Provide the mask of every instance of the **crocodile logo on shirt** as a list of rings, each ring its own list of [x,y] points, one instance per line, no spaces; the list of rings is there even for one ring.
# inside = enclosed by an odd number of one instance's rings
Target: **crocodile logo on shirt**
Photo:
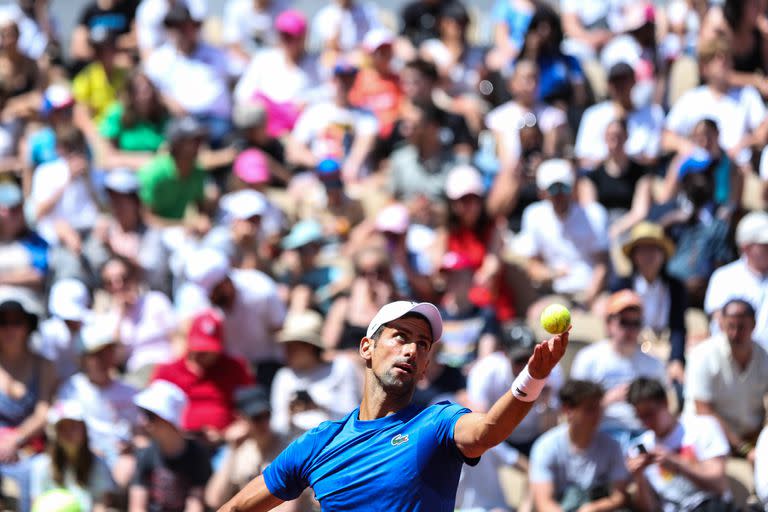
[[[398,446],[403,444],[409,441],[409,437],[410,436],[406,435],[399,434],[392,438],[391,442],[392,446]]]

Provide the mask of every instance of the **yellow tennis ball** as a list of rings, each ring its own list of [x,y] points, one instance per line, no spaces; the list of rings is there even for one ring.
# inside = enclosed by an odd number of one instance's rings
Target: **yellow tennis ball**
[[[545,308],[540,317],[540,322],[543,328],[550,334],[560,334],[566,331],[570,325],[571,319],[570,311],[565,307],[559,304],[552,304]]]

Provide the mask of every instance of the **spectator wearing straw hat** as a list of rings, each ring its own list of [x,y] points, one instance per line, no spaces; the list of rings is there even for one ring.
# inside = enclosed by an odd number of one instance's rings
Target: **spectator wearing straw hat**
[[[227,355],[224,351],[224,320],[221,314],[213,310],[206,310],[193,318],[187,337],[187,353],[173,362],[157,366],[151,380],[162,380],[174,383],[187,395],[188,401],[181,420],[181,426],[187,431],[204,435],[211,441],[218,441],[224,431],[235,419],[234,392],[238,388],[253,384],[253,377],[245,363],[240,359]]]
[[[271,424],[275,431],[287,435],[296,435],[315,427],[324,421],[339,419],[354,408],[359,400],[360,377],[355,366],[348,358],[338,357],[329,362],[323,360],[324,345],[321,338],[322,318],[317,312],[307,311],[291,313],[286,317],[285,324],[277,339],[285,347],[286,366],[277,371],[272,388],[271,402],[273,409]]]
[[[683,283],[668,275],[665,270],[665,265],[676,249],[673,242],[665,235],[660,225],[648,222],[641,222],[632,229],[629,238],[622,246],[622,251],[631,263],[631,272],[628,276],[615,278],[610,284],[611,291],[625,289],[633,290],[641,297],[643,305],[643,326],[650,329],[658,339],[668,341],[671,348],[668,366],[668,377],[682,386],[684,375],[686,328],[685,324],[686,292]]]
[[[204,487],[211,474],[209,456],[197,442],[185,437],[181,426],[183,414],[188,400],[183,391],[176,385],[166,381],[158,380],[134,397],[134,403],[139,408],[144,426],[151,439],[151,444],[137,453],[136,473],[129,490],[128,510],[203,510]]]
[[[741,252],[741,258],[716,270],[709,281],[704,303],[705,310],[712,318],[711,332],[715,333],[719,331],[718,318],[723,304],[732,298],[746,298],[754,307],[757,313],[755,330],[752,336],[768,350],[768,212],[751,212],[741,219],[736,230],[736,243]]]

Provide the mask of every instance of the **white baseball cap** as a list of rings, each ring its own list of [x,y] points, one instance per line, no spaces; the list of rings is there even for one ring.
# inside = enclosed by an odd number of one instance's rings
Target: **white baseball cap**
[[[222,199],[222,209],[230,218],[240,220],[246,220],[256,216],[261,216],[266,212],[267,206],[267,202],[265,196],[261,193],[257,191],[249,189],[245,189],[229,194]]]
[[[442,319],[439,310],[433,304],[425,302],[420,303],[408,301],[396,301],[385,305],[380,309],[369,324],[366,335],[369,339],[381,326],[398,319],[410,313],[415,313],[424,316],[430,325],[433,337],[433,342],[439,341],[442,335]]]
[[[140,408],[153,413],[168,422],[181,429],[182,416],[188,403],[187,397],[183,390],[176,385],[168,381],[162,380],[155,380],[147,388],[134,396],[133,401],[136,406]]]
[[[115,337],[117,332],[118,325],[115,316],[101,315],[90,317],[79,332],[79,344],[78,349],[81,354],[89,354],[94,353],[109,345],[116,343]]]
[[[761,211],[755,211],[749,213],[743,217],[737,225],[735,237],[737,245],[740,247],[751,244],[768,244],[768,213]]]
[[[192,283],[200,287],[206,294],[210,293],[213,288],[227,277],[231,269],[230,262],[227,256],[222,252],[212,248],[206,247],[193,252],[188,255],[185,267],[185,274],[187,279]]]
[[[63,420],[70,420],[83,422],[85,418],[84,410],[81,403],[75,400],[69,399],[62,399],[64,400],[59,400],[48,410],[47,420],[50,425],[55,425]]]
[[[396,203],[383,208],[377,215],[375,221],[376,229],[381,232],[387,232],[399,234],[405,234],[408,230],[410,223],[410,216],[407,207],[401,203]]]
[[[382,46],[394,44],[395,36],[389,29],[383,28],[375,28],[368,31],[365,35],[362,42],[362,47],[368,52],[373,52]]]
[[[536,173],[536,185],[539,190],[545,190],[556,183],[561,183],[573,187],[575,180],[574,172],[572,166],[567,160],[561,159],[550,159],[541,163],[538,167]]]
[[[107,174],[104,181],[104,186],[109,190],[121,194],[134,194],[139,190],[140,184],[138,178],[137,173],[127,168],[119,168],[111,171]]]
[[[456,200],[468,195],[484,196],[484,187],[481,175],[472,165],[459,165],[451,170],[448,175],[446,181],[445,192],[447,197],[452,200]]]
[[[67,278],[56,281],[51,288],[49,297],[48,308],[51,314],[64,320],[77,321],[83,321],[89,312],[90,300],[90,295],[88,289],[83,282],[73,278]]]

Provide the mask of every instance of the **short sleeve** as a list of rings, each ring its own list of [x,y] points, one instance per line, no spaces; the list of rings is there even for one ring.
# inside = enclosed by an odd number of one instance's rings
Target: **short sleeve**
[[[312,451],[304,446],[311,442],[309,436],[305,434],[293,442],[265,469],[263,474],[265,483],[271,494],[284,501],[289,501],[297,498],[309,485],[304,470],[307,455]]]
[[[711,401],[713,397],[712,383],[704,357],[701,357],[707,355],[699,350],[693,353],[689,359],[685,374],[685,387],[687,399],[705,401]]]
[[[701,424],[696,427],[697,436],[695,448],[697,459],[703,461],[714,458],[728,456],[730,453],[730,445],[721,426],[714,417],[706,415],[697,416]]]
[[[747,111],[747,122],[749,130],[754,130],[759,127],[766,117],[766,107],[756,89],[750,86],[747,86],[742,90],[743,102]]]
[[[121,121],[123,113],[123,107],[121,103],[116,103],[108,109],[104,118],[99,127],[99,132],[102,137],[111,140],[117,139],[121,132]]]
[[[441,402],[432,407],[439,408],[433,421],[435,425],[435,434],[438,445],[447,450],[452,451],[464,462],[472,466],[476,465],[479,462],[480,458],[470,459],[466,458],[460,451],[457,446],[455,440],[455,427],[458,420],[462,416],[471,412],[468,408],[447,402]]]
[[[151,483],[152,460],[151,462],[152,454],[152,447],[144,448],[138,451],[136,458],[136,466],[131,485],[137,486],[145,488],[149,488]]]
[[[555,478],[553,471],[555,453],[550,445],[552,444],[550,435],[546,435],[539,438],[533,445],[529,461],[529,481],[533,483],[541,483],[554,482]]]

